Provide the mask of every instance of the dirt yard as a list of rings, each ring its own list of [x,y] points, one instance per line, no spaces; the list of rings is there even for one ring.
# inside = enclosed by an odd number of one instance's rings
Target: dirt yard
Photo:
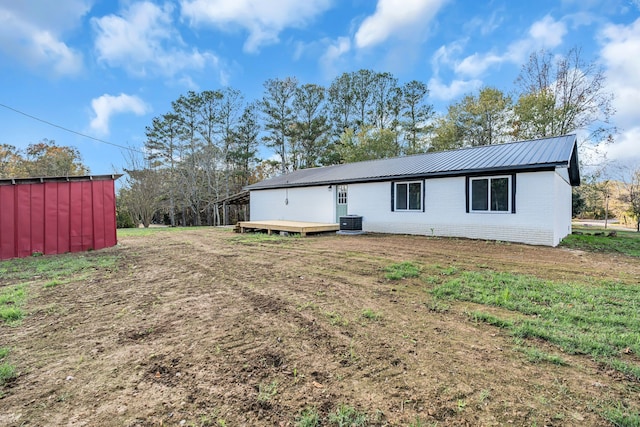
[[[28,315],[19,326],[0,325],[0,346],[8,347],[19,374],[0,397],[0,426],[295,426],[303,409],[315,406],[324,423],[343,404],[367,415],[369,426],[481,426],[585,426],[608,425],[598,413],[601,403],[640,399],[640,385],[600,366],[588,357],[563,355],[569,366],[529,362],[523,353],[514,350],[513,337],[499,328],[471,321],[467,313],[474,308],[471,303],[437,303],[428,292],[434,285],[423,277],[393,281],[385,278],[384,268],[392,263],[412,261],[421,265],[518,272],[556,280],[578,281],[590,276],[636,284],[640,282],[640,260],[628,258],[514,244],[408,236],[369,235],[355,236],[326,235],[269,239],[232,233],[227,229],[200,228],[183,231],[158,231],[148,235],[121,238],[117,247],[85,255],[118,254],[118,268],[98,272],[83,280],[45,289],[36,277],[29,287]],[[554,354],[560,351],[539,341],[538,347]]]

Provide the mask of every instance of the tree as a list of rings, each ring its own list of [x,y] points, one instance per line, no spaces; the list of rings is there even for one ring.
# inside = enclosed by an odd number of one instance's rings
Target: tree
[[[44,139],[37,143],[29,144],[25,150],[20,150],[11,145],[5,144],[0,145],[0,176],[8,178],[70,176],[80,176],[89,174],[89,168],[83,164],[81,154],[77,148],[68,146],[58,146],[54,140]]]
[[[398,87],[398,80],[390,73],[384,72],[382,73],[374,73],[371,82],[371,93],[372,107],[370,113],[371,119],[369,123],[380,129],[393,128],[398,124],[397,119],[400,113],[402,99],[400,96],[401,93]]]
[[[187,223],[188,218],[191,217],[195,226],[201,225],[200,210],[205,201],[205,195],[201,184],[204,180],[200,158],[202,154],[203,142],[200,136],[203,132],[199,129],[201,100],[196,92],[190,91],[186,95],[181,95],[176,101],[172,102],[173,112],[178,116],[178,130],[180,166],[177,170],[177,183],[181,200],[183,225]]]
[[[629,215],[635,219],[636,227],[636,231],[640,233],[640,168],[630,171],[630,172],[625,180],[623,185],[626,192],[623,197],[623,201],[627,204],[627,211]]]
[[[127,174],[124,185],[119,191],[118,197],[123,206],[120,206],[129,213],[134,220],[136,225],[142,223],[145,228],[149,227],[155,214],[160,210],[163,195],[162,186],[162,171],[158,171],[145,166],[145,161],[132,151],[128,153],[127,166],[124,170]]]
[[[20,169],[23,165],[23,160],[19,150],[14,146],[7,144],[0,144],[0,178],[8,178],[25,177],[25,173]]]
[[[401,86],[402,106],[403,108],[401,126],[404,133],[404,139],[406,144],[405,149],[405,154],[416,154],[424,151],[424,137],[432,128],[430,122],[434,115],[433,107],[425,102],[429,92],[427,85],[419,81],[413,80]]]
[[[333,129],[334,135],[339,138],[342,133],[348,128],[355,129],[355,122],[354,118],[355,110],[353,84],[353,75],[349,73],[344,73],[334,79],[328,90],[328,98],[330,121]]]
[[[341,157],[345,163],[349,163],[369,160],[389,158],[396,156],[396,133],[389,129],[380,129],[370,126],[356,132],[351,129],[347,129],[341,137],[340,144],[338,149]]]
[[[589,140],[595,143],[611,140],[615,129],[608,124],[614,110],[612,106],[613,95],[606,90],[606,79],[603,68],[595,62],[586,62],[582,57],[580,48],[574,47],[568,51],[566,55],[559,57],[543,50],[531,54],[528,61],[522,68],[516,82],[520,86],[521,92],[516,105],[514,123],[514,137],[518,139],[547,137],[566,134],[581,130],[590,132]]]
[[[320,158],[328,143],[327,134],[329,127],[326,109],[325,93],[325,89],[321,86],[313,84],[306,84],[297,88],[293,102],[293,107],[297,114],[297,118],[292,131],[292,137],[299,142],[295,145],[299,147],[298,158],[294,160],[294,164],[299,168],[308,168],[318,166]]]
[[[249,184],[253,165],[258,161],[257,155],[259,142],[258,137],[260,130],[257,108],[256,104],[249,104],[245,108],[241,117],[233,138],[233,143],[230,149],[229,155],[234,175],[238,182],[238,190],[243,187]]]
[[[355,130],[359,131],[369,124],[367,118],[370,114],[372,108],[371,104],[374,78],[376,73],[370,70],[362,69],[352,74],[351,82],[352,81],[353,100],[355,108]]]
[[[23,164],[21,168],[28,177],[41,177],[64,176],[85,175],[89,173],[89,169],[82,163],[82,159],[78,149],[73,147],[56,145],[54,140],[44,139],[38,143],[28,145],[25,151],[24,160]]]
[[[231,193],[237,190],[233,185],[231,175],[234,164],[231,153],[234,149],[235,139],[237,135],[236,129],[239,125],[240,117],[243,113],[244,99],[240,91],[230,88],[226,88],[221,92],[222,96],[220,108],[220,119],[222,146],[222,157],[224,160],[224,174],[223,179],[224,183],[225,197],[229,197]]]
[[[267,147],[272,148],[280,159],[281,165],[281,172],[286,173],[291,169],[289,149],[298,150],[295,146],[291,148],[291,134],[292,126],[295,121],[295,116],[292,105],[298,83],[295,78],[288,77],[284,79],[269,79],[264,83],[265,93],[259,105],[264,116],[265,122],[264,126],[267,134],[263,139]]]
[[[454,148],[490,145],[506,142],[509,138],[510,132],[508,126],[512,102],[510,97],[495,88],[485,87],[479,91],[478,95],[467,95],[462,100],[448,108],[447,115],[436,121],[434,132],[435,133],[431,148],[435,151]]]
[[[152,119],[152,125],[146,127],[146,136],[145,147],[147,154],[147,159],[151,168],[166,168],[164,186],[167,196],[167,202],[166,211],[169,215],[170,226],[175,226],[176,200],[178,193],[178,189],[176,179],[176,171],[178,163],[177,153],[179,149],[178,145],[179,121],[178,115],[174,113],[168,113]]]
[[[459,113],[459,107],[456,105],[449,105],[447,115],[437,117],[434,122],[433,131],[433,135],[430,141],[429,151],[443,151],[457,149],[463,147],[463,142],[464,130],[460,124],[458,119]]]

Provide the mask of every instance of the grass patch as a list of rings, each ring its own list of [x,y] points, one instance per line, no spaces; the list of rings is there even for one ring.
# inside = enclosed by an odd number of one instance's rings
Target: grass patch
[[[526,355],[528,360],[532,363],[549,363],[561,366],[565,366],[569,364],[565,360],[558,356],[540,350],[534,347],[516,347],[515,349],[520,352]]]
[[[303,410],[301,414],[297,417],[295,425],[297,427],[316,427],[321,425],[321,419],[319,414],[316,408],[312,407],[308,407]]]
[[[382,317],[381,313],[376,312],[372,309],[368,308],[366,308],[362,310],[362,317],[366,318],[367,319],[376,321],[380,320]]]
[[[0,286],[5,283],[28,282],[13,286],[0,287],[0,321],[11,323],[19,322],[26,314],[22,308],[27,298],[27,287],[30,282],[44,280],[43,288],[52,288],[61,284],[84,279],[93,272],[97,270],[115,270],[117,266],[118,255],[99,253],[86,254],[69,254],[50,256],[29,257],[0,261]]]
[[[634,412],[630,409],[626,408],[620,404],[619,404],[614,407],[609,408],[605,410],[601,413],[602,417],[611,422],[614,426],[619,427],[640,427],[640,413]]]
[[[64,281],[58,279],[54,279],[45,283],[43,286],[45,288],[51,288],[55,287],[64,283]]]
[[[385,277],[390,280],[400,280],[404,278],[408,278],[417,277],[420,275],[420,268],[412,262],[401,262],[403,263],[398,263],[388,266],[383,270],[386,272]]]
[[[593,234],[598,232],[607,233],[615,230],[591,227],[573,227],[574,230],[586,234],[573,234],[569,235],[563,239],[559,246],[592,252],[617,253],[635,257],[640,257],[640,233],[626,231],[616,230],[617,237],[597,236]]]
[[[10,352],[8,348],[0,348],[0,386],[2,386],[9,381],[16,377],[16,371],[14,366],[5,361],[9,353]]]
[[[266,243],[267,244],[281,244],[285,243],[290,242],[292,238],[299,238],[299,234],[289,234],[288,236],[284,236],[279,234],[271,234],[256,232],[253,233],[242,233],[232,238],[231,237],[231,241],[236,243],[248,245],[254,245]]]
[[[502,319],[494,315],[482,312],[474,311],[469,314],[471,319],[476,322],[481,322],[485,323],[502,328],[508,329],[513,327],[513,322],[509,320]]]
[[[3,289],[0,293],[0,321],[11,324],[12,323],[18,322],[25,316],[25,312],[21,308],[26,299],[26,285],[17,285],[19,286],[10,287]]]
[[[603,363],[607,366],[620,372],[626,375],[632,379],[636,381],[640,381],[640,366],[633,365],[626,362],[618,359],[611,358],[604,361]]]
[[[258,393],[257,400],[260,402],[266,402],[270,401],[273,397],[277,395],[278,385],[277,381],[274,381],[268,384],[264,384],[262,383],[258,385]]]
[[[339,313],[331,311],[332,312],[326,312],[324,313],[327,318],[328,318],[329,322],[332,326],[347,326],[349,322]]]
[[[498,316],[474,313],[476,319],[510,330],[513,335],[520,338],[539,338],[556,345],[569,354],[586,354],[599,360],[603,358],[618,359],[623,351],[640,355],[640,288],[616,283],[606,282],[592,285],[572,283],[560,283],[542,280],[531,276],[497,272],[465,272],[432,290],[436,298],[452,299],[499,307],[521,315],[518,319],[510,320],[513,315]]]
[[[147,236],[158,233],[173,232],[179,231],[192,230],[196,227],[150,227],[148,228],[127,228],[117,229],[117,237],[140,237]]]
[[[30,280],[34,279],[55,280],[64,280],[72,276],[89,271],[97,269],[110,269],[115,268],[118,256],[109,254],[100,254],[96,253],[88,254],[68,254],[37,257],[31,257],[14,259],[0,262],[0,271],[2,278],[8,281],[15,280]]]
[[[353,407],[348,405],[340,405],[335,412],[331,413],[328,418],[329,425],[341,427],[353,427],[366,426],[368,422],[368,418],[365,413],[358,411]]]

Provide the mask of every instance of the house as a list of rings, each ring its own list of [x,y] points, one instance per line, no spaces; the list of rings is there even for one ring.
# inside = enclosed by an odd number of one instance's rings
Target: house
[[[113,246],[117,243],[116,230],[116,203],[114,183],[121,175],[92,175],[63,177],[0,179],[0,259],[31,256],[33,254],[57,254],[98,249]]]
[[[250,193],[250,221],[279,220],[335,223],[344,215],[362,215],[362,231],[371,232],[460,237],[556,246],[571,231],[572,199],[571,187],[580,184],[576,134],[556,137],[370,161],[299,170],[248,186]]]

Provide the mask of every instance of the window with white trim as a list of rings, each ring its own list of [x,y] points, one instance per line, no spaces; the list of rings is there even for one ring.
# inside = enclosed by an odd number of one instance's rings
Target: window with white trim
[[[342,205],[346,205],[347,203],[347,185],[338,185],[337,188],[337,204]]]
[[[414,182],[400,182],[394,183],[394,207],[396,211],[422,211],[423,207],[423,181],[416,181]]]
[[[470,203],[472,212],[511,212],[511,176],[497,176],[495,177],[482,177],[470,179]]]

